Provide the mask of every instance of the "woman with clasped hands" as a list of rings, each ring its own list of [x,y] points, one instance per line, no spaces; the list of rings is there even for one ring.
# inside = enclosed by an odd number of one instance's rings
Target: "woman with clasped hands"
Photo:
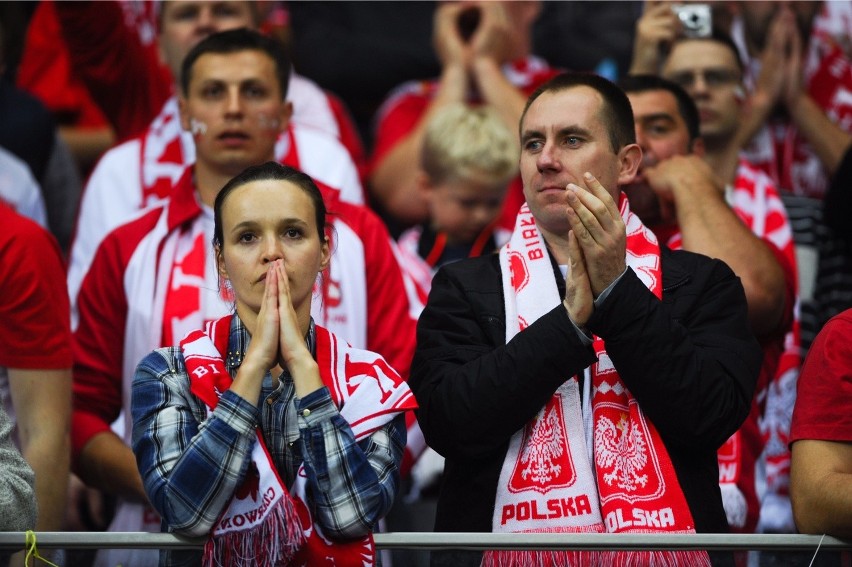
[[[320,192],[308,176],[292,168],[272,162],[246,169],[222,188],[214,204],[214,245],[223,293],[233,293],[236,312],[187,335],[177,347],[157,349],[139,363],[132,388],[133,448],[149,499],[169,532],[209,538],[204,548],[204,564],[235,565],[371,564],[374,553],[371,533],[376,523],[389,511],[398,488],[400,464],[406,437],[403,412],[416,406],[412,395],[397,373],[377,354],[352,348],[311,319],[311,300],[318,276],[329,265],[330,249],[325,227],[326,211]],[[184,562],[190,552],[161,552],[161,564]]]

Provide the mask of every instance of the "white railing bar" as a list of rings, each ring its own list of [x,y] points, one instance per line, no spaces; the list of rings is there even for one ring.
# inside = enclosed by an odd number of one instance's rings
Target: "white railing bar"
[[[773,550],[786,551],[822,548],[852,550],[852,541],[846,541],[827,536],[791,534],[531,534],[405,532],[375,533],[374,538],[377,549],[467,549],[471,550],[502,549],[550,550],[559,549],[594,550]],[[205,540],[187,538],[166,533],[118,532],[36,532],[36,541],[39,549],[63,548],[68,549],[90,549],[113,548],[136,549],[187,549],[200,548]],[[25,532],[0,532],[0,550],[15,550],[23,548],[26,540]]]

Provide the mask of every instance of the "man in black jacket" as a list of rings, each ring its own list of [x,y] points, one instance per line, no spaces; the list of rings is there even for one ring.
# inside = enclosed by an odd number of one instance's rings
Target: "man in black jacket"
[[[747,416],[761,360],[760,348],[749,330],[745,298],[740,282],[723,262],[661,247],[630,209],[619,187],[632,181],[641,160],[628,99],[614,84],[594,75],[566,74],[553,79],[530,96],[521,119],[521,172],[527,205],[521,209],[513,237],[500,254],[457,262],[438,271],[418,326],[418,341],[410,382],[420,405],[418,417],[428,444],[447,458],[437,513],[435,531],[610,533],[683,533],[728,531],[718,486],[716,451]],[[478,565],[483,558],[479,552],[433,553],[433,564]],[[576,552],[553,552],[554,564],[585,564],[593,560],[620,561]],[[666,564],[709,564],[707,554],[670,552]],[[519,552],[486,552],[484,562],[520,561]]]

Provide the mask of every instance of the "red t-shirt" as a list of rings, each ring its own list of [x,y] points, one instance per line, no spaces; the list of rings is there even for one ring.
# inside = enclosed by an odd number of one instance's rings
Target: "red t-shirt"
[[[790,442],[805,439],[852,442],[852,346],[852,309],[848,309],[828,321],[813,343],[805,360],[797,385],[797,398],[792,420]]]
[[[71,368],[72,362],[69,299],[66,285],[65,270],[58,245],[52,236],[35,223],[19,215],[5,205],[0,206],[0,268],[0,366],[27,369],[52,369]]]

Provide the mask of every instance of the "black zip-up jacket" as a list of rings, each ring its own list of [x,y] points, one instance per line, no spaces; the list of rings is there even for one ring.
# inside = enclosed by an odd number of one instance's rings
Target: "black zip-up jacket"
[[[505,311],[498,255],[494,254],[446,265],[435,275],[428,301],[417,325],[417,346],[409,380],[419,404],[418,419],[428,444],[446,458],[434,529],[440,532],[492,532],[492,517],[499,475],[510,437],[532,419],[567,377],[580,373],[596,359],[591,346],[583,345],[561,302],[505,344]],[[739,428],[749,411],[762,358],[761,350],[748,325],[746,300],[740,280],[725,263],[692,253],[661,248],[663,295],[659,301],[629,268],[588,322],[587,329],[605,340],[607,350],[620,376],[648,418],[656,426],[669,453],[699,533],[723,533],[729,531],[718,485],[717,449]],[[554,275],[564,296],[564,280],[554,264]],[[471,558],[478,566],[478,553]]]

